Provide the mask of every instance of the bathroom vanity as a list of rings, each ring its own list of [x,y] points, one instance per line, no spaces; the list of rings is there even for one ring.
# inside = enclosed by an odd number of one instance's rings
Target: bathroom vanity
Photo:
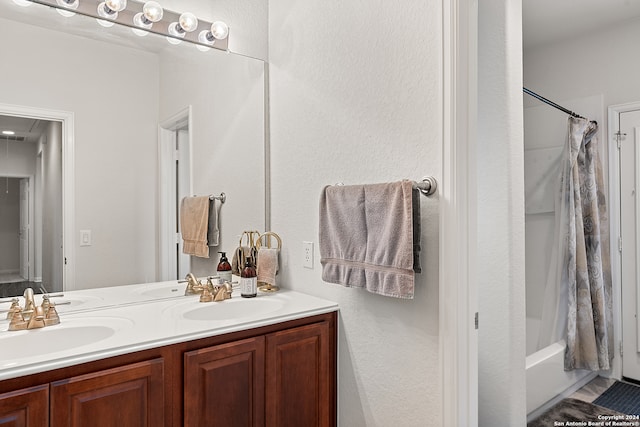
[[[264,294],[252,299],[243,299],[234,293],[232,300],[199,304],[197,296],[172,296],[185,287],[172,282],[66,293],[62,299],[71,300],[72,305],[58,305],[61,324],[35,330],[7,332],[7,321],[0,322],[0,426],[99,426],[103,425],[134,426],[336,426],[336,341],[337,305],[332,302],[291,291]],[[119,298],[119,305],[110,304]]]

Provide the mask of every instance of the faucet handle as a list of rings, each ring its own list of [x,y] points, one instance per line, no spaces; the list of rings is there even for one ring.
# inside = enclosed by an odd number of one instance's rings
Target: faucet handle
[[[49,309],[45,311],[45,317],[44,321],[46,326],[54,325],[60,323],[60,319],[56,309],[55,308],[55,304],[51,303],[48,308]]]
[[[12,314],[11,320],[7,331],[15,331],[28,329],[27,328],[28,323],[24,318],[21,307],[17,306],[16,310]]]

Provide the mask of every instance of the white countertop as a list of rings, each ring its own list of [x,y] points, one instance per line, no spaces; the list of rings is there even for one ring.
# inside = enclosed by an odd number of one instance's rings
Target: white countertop
[[[337,303],[293,291],[283,290],[273,293],[258,293],[257,298],[241,298],[238,291],[234,291],[233,298],[220,302],[200,303],[198,295],[182,296],[185,286],[174,281],[68,292],[54,302],[72,301],[56,306],[60,317],[60,324],[43,328],[24,331],[7,331],[9,322],[0,319],[0,380],[22,376],[185,341],[249,329],[338,310]]]

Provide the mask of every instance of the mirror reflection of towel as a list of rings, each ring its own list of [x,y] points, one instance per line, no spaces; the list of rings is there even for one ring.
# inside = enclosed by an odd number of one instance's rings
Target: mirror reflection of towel
[[[222,203],[217,201],[215,198],[210,201],[209,212],[208,226],[207,239],[207,243],[209,247],[214,247],[219,245],[219,238],[220,234],[219,227],[219,216]]]
[[[200,197],[186,197],[182,199],[180,207],[180,225],[183,242],[183,253],[205,258],[209,258],[209,248],[207,245],[207,237],[209,213],[209,203],[210,201],[208,196]]]

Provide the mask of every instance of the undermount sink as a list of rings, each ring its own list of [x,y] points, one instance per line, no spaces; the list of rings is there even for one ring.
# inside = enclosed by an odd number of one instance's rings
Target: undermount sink
[[[112,337],[118,330],[134,325],[132,321],[122,318],[97,318],[70,320],[62,318],[60,324],[37,329],[18,331],[7,331],[0,333],[0,345],[2,349],[2,357],[3,361],[23,358],[27,355],[40,354],[52,354],[96,343]]]
[[[205,321],[219,321],[232,320],[256,317],[274,312],[282,308],[284,304],[282,301],[271,299],[268,297],[257,297],[252,299],[236,298],[220,302],[202,303],[198,303],[199,306],[183,313],[183,318],[188,320]]]

